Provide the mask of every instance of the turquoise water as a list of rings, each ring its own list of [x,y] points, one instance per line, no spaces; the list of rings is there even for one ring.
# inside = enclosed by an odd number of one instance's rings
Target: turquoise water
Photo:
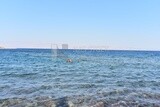
[[[27,104],[34,106],[43,106],[50,107],[50,103],[54,104],[58,107],[67,107],[72,105],[74,107],[79,107],[96,105],[98,103],[102,103],[105,107],[112,106],[136,106],[160,106],[160,52],[140,51],[102,51],[80,50],[59,50],[60,57],[52,57],[51,50],[43,49],[20,49],[10,50],[4,49],[6,50],[0,50],[0,106],[7,106],[20,105],[27,106]],[[69,57],[74,61],[71,63],[66,62]],[[46,101],[47,105],[43,102]]]

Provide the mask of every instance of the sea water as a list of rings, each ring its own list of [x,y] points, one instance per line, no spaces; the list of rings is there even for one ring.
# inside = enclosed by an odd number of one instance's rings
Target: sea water
[[[112,107],[127,106],[131,107],[144,106],[160,106],[160,52],[152,51],[130,51],[88,50],[59,50],[57,57],[53,56],[50,49],[1,49],[0,52],[0,107],[13,107],[11,106],[18,107],[32,106],[51,107],[88,107],[92,106],[99,107]],[[67,62],[67,59],[71,59],[73,62]]]

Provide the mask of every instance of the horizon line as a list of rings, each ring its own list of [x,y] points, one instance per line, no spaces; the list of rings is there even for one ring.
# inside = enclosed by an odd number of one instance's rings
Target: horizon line
[[[58,50],[87,50],[100,51],[155,51],[159,52],[160,50],[155,50],[141,49],[91,49],[87,48],[89,49],[85,48],[80,48],[82,49],[78,48],[74,48],[62,49],[61,48]],[[0,50],[14,50],[18,49],[16,50],[21,49],[47,49],[48,50],[52,48],[37,48],[31,47],[25,48],[27,47],[23,48],[0,48]]]

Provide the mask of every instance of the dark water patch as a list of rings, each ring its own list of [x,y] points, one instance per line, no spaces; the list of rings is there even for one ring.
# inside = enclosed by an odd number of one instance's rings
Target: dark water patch
[[[35,75],[35,78],[40,74],[36,73],[21,73],[11,72],[9,73],[4,73],[0,76],[4,77],[8,77],[15,78],[13,77],[18,78],[32,78],[32,80]]]
[[[40,88],[40,89],[45,90],[49,90],[53,88],[52,86],[48,85],[42,85]]]
[[[89,84],[85,83],[83,84],[77,84],[78,86],[77,87],[78,89],[85,88],[87,89],[96,87],[96,85],[94,84],[87,83]]]
[[[0,90],[10,89],[9,88],[11,87],[8,85],[0,85]]]
[[[39,88],[29,88],[25,87],[27,88],[16,88],[11,91],[11,93],[17,96],[18,95],[20,95],[31,94],[40,90]]]
[[[73,84],[65,84],[57,83],[56,85],[55,83],[53,87],[56,88],[62,89],[66,89],[70,88],[74,86]]]

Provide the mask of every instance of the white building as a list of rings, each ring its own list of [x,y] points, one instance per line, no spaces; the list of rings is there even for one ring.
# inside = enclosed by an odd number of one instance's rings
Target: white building
[[[68,44],[62,44],[62,49],[68,49]]]

